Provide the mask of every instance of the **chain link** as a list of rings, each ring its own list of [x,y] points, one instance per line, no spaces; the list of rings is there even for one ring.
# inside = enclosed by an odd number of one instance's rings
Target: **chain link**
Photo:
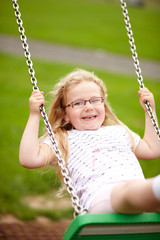
[[[41,114],[43,118],[45,126],[49,135],[50,139],[52,143],[52,146],[55,152],[55,154],[58,160],[58,165],[60,166],[62,175],[64,178],[64,182],[67,186],[67,189],[71,197],[72,205],[74,209],[74,218],[78,215],[84,214],[88,212],[80,205],[79,199],[73,186],[71,178],[70,178],[68,169],[65,166],[65,162],[63,158],[61,157],[61,153],[58,147],[58,145],[54,137],[54,133],[53,132],[46,113],[45,110],[44,105],[40,107]],[[37,85],[37,80],[35,76],[35,72],[33,68],[33,63],[31,59],[31,55],[29,51],[29,46],[27,42],[27,38],[25,34],[25,31],[23,26],[23,22],[21,18],[21,14],[19,10],[19,6],[17,2],[17,0],[12,0],[13,4],[13,7],[15,11],[15,15],[17,19],[17,23],[19,27],[18,29],[20,33],[20,38],[22,42],[22,46],[24,50],[24,54],[27,60],[26,62],[28,67],[29,74],[31,77],[31,82],[33,86],[33,90],[39,90],[38,86]]]
[[[131,29],[130,19],[129,19],[127,7],[126,2],[124,0],[120,0],[121,4],[122,12],[123,10],[124,21],[126,25],[127,33],[129,40],[130,48],[132,53],[132,57],[134,62],[135,70],[137,75],[137,79],[139,84],[139,88],[141,89],[144,88],[143,78],[141,72],[140,63],[139,65],[138,55],[136,51],[136,49],[135,42],[133,37],[133,33]],[[160,130],[152,111],[152,109],[149,102],[147,100],[145,104],[149,116],[153,125],[155,131],[157,135],[159,142],[160,140]]]

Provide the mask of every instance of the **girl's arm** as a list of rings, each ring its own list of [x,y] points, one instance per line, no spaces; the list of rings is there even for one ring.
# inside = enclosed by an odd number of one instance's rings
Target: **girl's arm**
[[[141,106],[142,106],[145,112],[145,130],[143,140],[142,138],[136,148],[135,153],[138,159],[155,159],[159,157],[160,157],[160,142],[157,137],[157,135],[152,124],[149,116],[147,112],[147,110],[145,106],[145,101],[147,101],[149,102],[153,112],[153,114],[158,124],[157,116],[156,115],[155,104],[153,94],[146,88],[144,88],[138,92],[139,97]]]
[[[36,90],[37,91],[33,91],[31,96],[29,100],[30,112],[29,118],[27,123],[21,140],[19,152],[19,160],[21,165],[27,168],[36,168],[43,167],[47,161],[46,157],[47,155],[52,156],[53,152],[50,147],[45,144],[44,143],[42,148],[40,144],[39,143],[38,136],[39,130],[40,112],[39,107],[43,104],[44,106],[45,102],[43,94],[43,93]]]

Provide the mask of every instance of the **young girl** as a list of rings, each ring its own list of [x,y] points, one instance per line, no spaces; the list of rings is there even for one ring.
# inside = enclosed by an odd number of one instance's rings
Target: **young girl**
[[[57,84],[53,101],[50,108],[49,117],[50,122],[63,157],[64,158],[78,196],[79,196],[81,205],[91,213],[105,213],[109,212],[126,213],[135,213],[160,211],[160,175],[151,179],[145,179],[137,158],[144,159],[154,159],[160,157],[160,143],[146,111],[145,101],[149,101],[153,111],[154,116],[156,117],[154,98],[151,92],[146,87],[138,92],[140,103],[145,112],[145,130],[143,139],[127,128],[124,124],[120,122],[112,112],[106,100],[106,89],[102,81],[92,73],[79,69],[69,74]],[[21,165],[27,168],[39,168],[49,164],[56,164],[57,162],[50,140],[46,132],[39,142],[38,138],[40,115],[39,107],[45,104],[43,93],[39,91],[34,91],[29,99],[30,111],[30,115],[21,140],[19,156]]]

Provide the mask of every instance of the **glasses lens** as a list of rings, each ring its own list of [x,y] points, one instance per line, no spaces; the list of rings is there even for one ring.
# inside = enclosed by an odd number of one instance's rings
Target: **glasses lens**
[[[94,98],[90,100],[90,103],[93,105],[98,105],[102,103],[102,98],[100,97],[96,97],[98,98]]]
[[[94,106],[97,105],[99,105],[104,102],[104,99],[101,97],[96,97],[98,98],[93,98],[89,100],[81,100],[72,102],[72,104],[71,104],[73,108],[78,109],[79,108],[83,108],[85,106],[86,102],[88,102]]]
[[[75,109],[82,108],[84,105],[84,101],[76,101],[72,103],[73,108],[77,108]]]

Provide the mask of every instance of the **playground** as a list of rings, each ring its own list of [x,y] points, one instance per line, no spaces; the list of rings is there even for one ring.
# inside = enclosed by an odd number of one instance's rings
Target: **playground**
[[[143,114],[137,98],[138,85],[136,78],[133,63],[129,51],[129,46],[122,17],[118,19],[122,13],[117,0],[113,3],[105,1],[87,1],[77,2],[79,9],[86,9],[84,13],[84,22],[77,21],[75,26],[72,18],[67,20],[65,29],[63,28],[65,20],[69,14],[75,14],[76,4],[70,1],[67,7],[69,12],[65,10],[65,2],[61,13],[59,4],[54,2],[51,9],[55,11],[59,10],[59,15],[52,16],[52,12],[47,10],[47,5],[36,7],[37,2],[32,5],[32,1],[28,1],[28,6],[24,3],[20,3],[20,8],[24,19],[24,23],[33,60],[39,87],[45,92],[47,100],[46,106],[48,106],[49,98],[47,94],[54,84],[60,77],[76,67],[82,67],[97,72],[106,83],[109,90],[112,94],[108,98],[120,119],[126,123],[130,128],[137,132],[142,136],[143,130]],[[1,111],[3,118],[1,118],[1,147],[0,151],[2,163],[0,182],[1,198],[0,203],[1,207],[0,216],[0,239],[9,240],[20,239],[33,239],[46,240],[53,239],[58,240],[62,239],[65,231],[71,222],[73,217],[73,211],[68,194],[62,200],[56,197],[58,189],[60,183],[56,174],[53,170],[48,169],[30,170],[23,169],[18,162],[18,151],[20,138],[29,112],[28,107],[28,98],[32,88],[26,68],[21,45],[17,32],[15,18],[12,7],[12,2],[2,3],[4,11],[1,15],[2,24],[0,31],[0,60],[1,64],[0,69],[1,77]],[[129,11],[133,25],[133,30],[137,45],[142,73],[144,77],[145,85],[154,92],[155,101],[159,103],[160,75],[160,59],[159,44],[160,34],[157,30],[159,18],[160,5],[156,2],[152,3],[148,2],[142,7],[138,7],[129,6]],[[146,177],[151,177],[160,173],[160,159],[157,159],[153,162],[140,162]],[[89,18],[93,19],[93,15],[98,7],[100,15],[115,11],[117,14],[113,22],[112,15],[105,19],[100,18],[98,23],[94,22],[94,27],[89,34],[87,29],[91,24]],[[43,19],[43,12],[44,16],[43,24],[44,28],[43,35],[41,29],[42,23],[34,19]],[[157,115],[160,119],[160,107],[157,103]],[[90,16],[87,15],[87,9],[93,8]],[[50,33],[51,27],[55,30],[56,35]],[[107,24],[109,20],[113,23],[113,26]],[[44,126],[41,120],[41,131]],[[121,98],[117,97],[121,91]],[[27,8],[30,10],[27,15]],[[93,33],[98,28],[98,32]],[[116,35],[119,39],[115,40]],[[100,28],[95,26],[99,24]],[[150,18],[152,21],[146,20]],[[58,24],[54,24],[57,20]],[[103,32],[107,32],[106,36]]]

